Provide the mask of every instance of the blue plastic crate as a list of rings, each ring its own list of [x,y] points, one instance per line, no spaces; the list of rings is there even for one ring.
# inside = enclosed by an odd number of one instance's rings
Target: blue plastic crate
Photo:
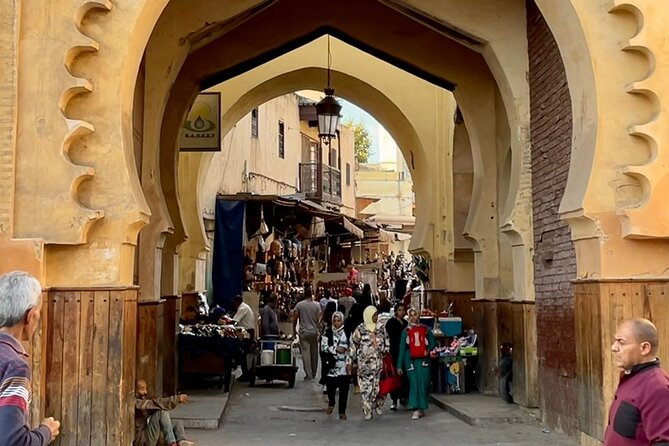
[[[462,334],[462,319],[459,317],[439,317],[439,323],[441,330],[445,336],[458,336]]]

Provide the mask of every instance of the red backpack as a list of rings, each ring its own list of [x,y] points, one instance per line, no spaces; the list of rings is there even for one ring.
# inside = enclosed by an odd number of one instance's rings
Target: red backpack
[[[411,359],[420,359],[428,356],[427,333],[428,328],[423,325],[416,325],[416,326],[409,328],[407,335],[409,342],[409,351]]]

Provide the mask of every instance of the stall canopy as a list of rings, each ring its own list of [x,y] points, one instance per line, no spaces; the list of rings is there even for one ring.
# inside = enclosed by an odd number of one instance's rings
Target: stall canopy
[[[219,195],[217,200],[226,201],[236,201],[246,203],[246,230],[253,232],[260,226],[259,209],[263,208],[264,220],[270,229],[284,233],[288,231],[294,231],[300,234],[303,239],[310,239],[316,242],[320,239],[329,236],[337,236],[343,241],[355,241],[364,239],[366,224],[360,220],[342,214],[313,201],[305,199],[298,194],[289,196],[263,195],[240,193],[239,194]],[[247,234],[247,241],[254,235]]]

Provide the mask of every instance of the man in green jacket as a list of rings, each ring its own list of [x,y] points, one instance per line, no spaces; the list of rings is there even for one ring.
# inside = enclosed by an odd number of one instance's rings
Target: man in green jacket
[[[168,411],[188,401],[188,396],[184,394],[175,395],[170,397],[152,399],[148,397],[147,386],[146,381],[139,379],[136,385],[135,426],[136,433],[133,446],[156,446],[162,432],[165,442],[170,446],[193,446],[196,444],[185,439],[185,434],[183,424],[178,421],[172,422]]]

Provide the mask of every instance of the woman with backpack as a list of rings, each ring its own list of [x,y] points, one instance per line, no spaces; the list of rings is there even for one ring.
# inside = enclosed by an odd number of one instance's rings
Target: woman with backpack
[[[339,390],[339,417],[342,421],[347,419],[346,412],[350,380],[350,375],[348,363],[349,343],[349,339],[344,330],[344,316],[342,312],[337,311],[333,313],[331,320],[332,322],[330,327],[326,328],[321,339],[322,367],[326,375],[325,379],[328,399],[328,406],[325,412],[329,415],[333,413],[335,404],[335,398],[337,390]]]
[[[406,373],[409,383],[409,394],[407,406],[410,410],[413,410],[412,419],[416,420],[423,416],[425,411],[428,407],[430,380],[430,359],[429,352],[435,348],[435,340],[432,332],[427,326],[420,324],[418,312],[411,308],[408,312],[409,325],[402,333],[400,341],[400,349],[397,369],[400,375]]]

